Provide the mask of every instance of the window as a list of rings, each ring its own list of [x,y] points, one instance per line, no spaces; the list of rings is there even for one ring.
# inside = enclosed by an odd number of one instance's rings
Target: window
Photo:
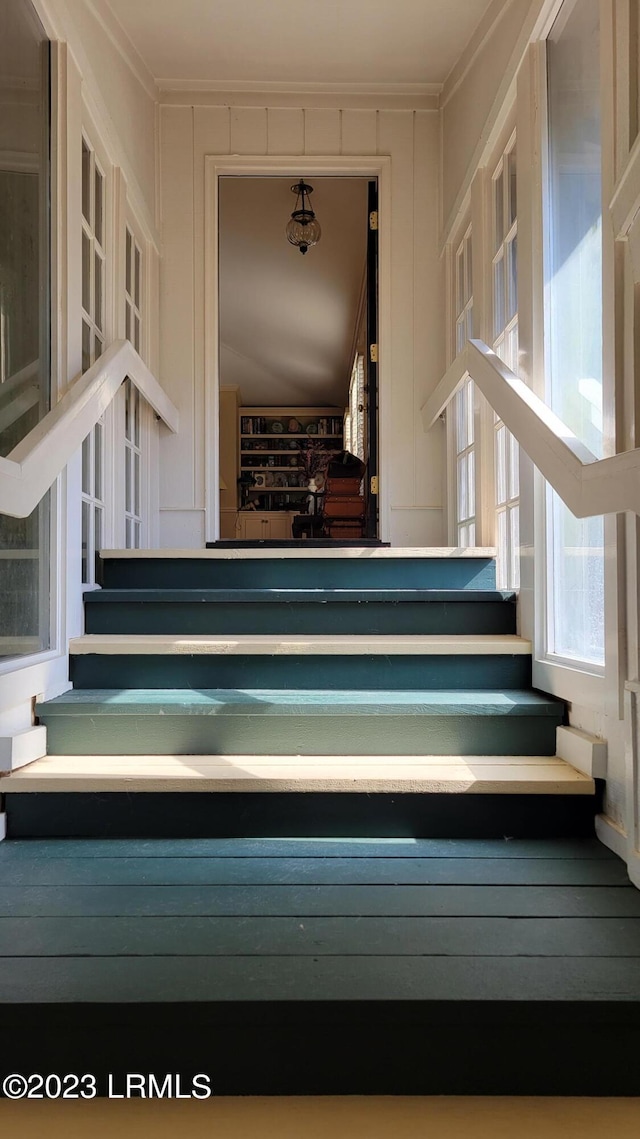
[[[353,454],[364,460],[365,456],[365,383],[364,357],[358,353],[355,358],[352,370],[349,393],[349,404],[345,417],[345,448]]]
[[[545,272],[547,324],[547,403],[598,458],[603,454],[602,228],[599,0],[581,0],[576,4],[565,2],[547,40],[548,106],[548,236]],[[558,656],[599,666],[604,664],[604,529],[602,517],[578,521],[549,487],[546,502],[548,567],[548,651]]]
[[[516,138],[512,138],[500,160],[491,180],[492,228],[492,329],[494,350],[513,372],[518,373],[517,231]],[[497,415],[493,412],[497,559],[497,588],[517,588],[519,584],[519,450],[518,445]]]
[[[90,144],[83,138],[82,145],[82,370],[87,371],[103,353],[105,340],[105,178]],[[93,584],[95,571],[95,553],[101,548],[104,528],[105,504],[104,492],[105,424],[103,417],[83,443],[82,452],[82,579],[84,584]]]
[[[141,484],[142,466],[141,428],[142,402],[137,389],[128,379],[125,386],[124,428],[125,502],[125,548],[140,548],[142,532]],[[143,258],[142,251],[131,230],[127,225],[125,236],[125,334],[137,351],[141,353],[142,313],[142,272]]]
[[[475,454],[475,392],[473,382],[468,378],[453,400],[453,436],[451,440],[455,457],[455,476],[456,496],[455,511],[456,541],[459,546],[474,546],[476,541]],[[455,253],[455,351],[456,355],[463,349],[473,330],[472,251],[472,235],[469,227]]]

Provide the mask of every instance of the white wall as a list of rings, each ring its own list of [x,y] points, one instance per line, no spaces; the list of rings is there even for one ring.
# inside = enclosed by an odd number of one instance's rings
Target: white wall
[[[168,546],[202,546],[205,532],[204,377],[204,328],[211,315],[204,312],[204,155],[391,155],[391,366],[380,382],[388,385],[389,422],[383,424],[393,457],[384,492],[388,495],[392,544],[440,544],[444,537],[441,478],[441,441],[435,433],[428,437],[421,431],[419,409],[443,369],[443,289],[438,249],[439,121],[435,111],[337,109],[330,107],[200,106],[176,104],[160,107],[160,202],[164,253],[161,284],[161,382],[181,411],[180,435],[162,440],[161,544]]]
[[[441,99],[443,164],[442,173],[442,220],[446,233],[455,219],[456,209],[468,188],[483,145],[493,124],[492,117],[498,114],[501,103],[515,74],[512,64],[526,44],[527,30],[540,7],[540,0],[494,0],[473,38],[445,83]]]

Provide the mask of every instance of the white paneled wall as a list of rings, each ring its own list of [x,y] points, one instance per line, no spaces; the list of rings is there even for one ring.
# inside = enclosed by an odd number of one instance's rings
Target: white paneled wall
[[[205,426],[204,357],[205,323],[211,319],[204,302],[205,157],[209,155],[345,156],[388,155],[391,159],[391,270],[389,294],[380,301],[390,305],[391,343],[389,374],[381,375],[381,402],[390,411],[382,424],[382,444],[388,458],[386,477],[381,477],[382,512],[389,520],[389,537],[394,545],[438,545],[444,541],[441,439],[436,431],[425,436],[418,411],[444,370],[443,290],[438,245],[439,127],[436,111],[274,107],[163,105],[160,109],[160,199],[164,254],[161,273],[161,381],[181,412],[180,434],[161,440],[161,546],[202,546],[205,533]]]

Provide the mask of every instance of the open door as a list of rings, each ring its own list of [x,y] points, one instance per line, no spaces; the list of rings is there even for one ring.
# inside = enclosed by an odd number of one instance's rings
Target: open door
[[[378,354],[378,190],[377,179],[372,179],[368,185],[367,291],[367,352],[365,394],[366,416],[366,446],[367,468],[365,491],[366,496],[365,537],[370,538],[378,537]]]

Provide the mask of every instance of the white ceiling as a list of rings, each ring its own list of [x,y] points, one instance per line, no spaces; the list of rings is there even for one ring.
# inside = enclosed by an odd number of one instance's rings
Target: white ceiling
[[[322,228],[322,239],[304,255],[286,241],[285,227],[296,201],[289,188],[299,177],[294,170],[289,178],[222,177],[220,185],[220,302],[221,384],[239,386],[244,405],[345,405],[348,389],[354,333],[366,258],[367,212],[367,184],[365,179],[313,177],[312,203]]]
[[[109,0],[110,6],[156,81],[175,84],[204,82],[380,84],[443,83],[489,5],[489,0]]]

